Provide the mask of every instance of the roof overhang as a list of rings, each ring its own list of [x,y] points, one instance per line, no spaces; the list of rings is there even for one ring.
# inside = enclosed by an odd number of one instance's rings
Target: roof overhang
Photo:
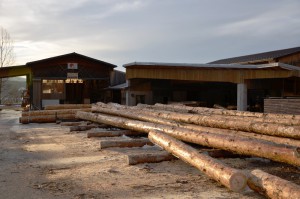
[[[20,65],[18,66],[14,66],[4,67],[0,68],[0,78],[7,78],[12,77],[23,76],[31,74],[31,71],[30,67],[29,67],[25,65]]]
[[[124,66],[126,69],[126,78],[129,79],[142,78],[149,79],[161,79],[184,80],[196,81],[225,82],[229,82],[238,83],[243,82],[248,79],[260,79],[275,78],[300,77],[300,67],[290,65],[281,63],[273,63],[258,65],[227,64],[199,64],[177,63],[170,63],[148,62],[132,62],[134,63],[125,64]]]

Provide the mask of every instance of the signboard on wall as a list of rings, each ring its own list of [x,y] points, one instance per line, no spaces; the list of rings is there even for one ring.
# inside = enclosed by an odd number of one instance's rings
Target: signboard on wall
[[[67,73],[67,79],[78,79],[78,73]]]
[[[66,69],[78,69],[78,63],[68,63],[68,68]]]

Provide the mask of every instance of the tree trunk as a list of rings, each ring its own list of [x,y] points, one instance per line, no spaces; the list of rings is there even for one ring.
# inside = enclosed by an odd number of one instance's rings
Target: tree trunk
[[[250,120],[234,120],[220,116],[214,115],[203,115],[189,114],[179,113],[164,111],[152,111],[148,109],[144,111],[151,115],[155,117],[160,117],[166,119],[173,120],[179,122],[191,123],[203,126],[211,127],[215,128],[230,129],[244,131],[252,132],[274,136],[285,137],[296,139],[300,139],[300,126],[289,126],[280,124],[266,123],[258,122],[254,122]]]
[[[125,148],[126,147],[143,147],[145,145],[154,145],[149,141],[151,140],[147,139],[143,138],[144,139],[135,139],[117,140],[101,140],[100,143],[100,149],[115,147]]]
[[[84,131],[89,130],[93,128],[97,128],[99,126],[95,125],[86,125],[84,126],[71,126],[70,128],[70,132],[75,131]]]
[[[46,110],[30,111],[23,111],[22,113],[22,117],[27,116],[35,116],[52,115],[58,115],[56,116],[67,114],[74,114],[78,111],[80,110],[81,111],[91,112],[91,108],[86,108],[82,109],[68,109],[52,110]]]
[[[167,152],[156,152],[156,153],[138,154],[130,154],[126,157],[128,165],[133,165],[145,163],[156,163],[164,161],[169,161],[175,159],[176,159],[173,155]]]
[[[148,122],[144,122],[118,117],[111,116],[102,114],[98,114],[83,112],[78,111],[76,115],[78,118],[88,120],[95,122],[99,122],[118,127],[147,133],[153,129],[162,131],[165,133],[183,141],[202,145],[225,150],[244,155],[251,155],[259,157],[267,158],[275,161],[288,163],[293,165],[300,166],[300,150],[299,148],[284,146],[286,145],[278,145],[273,143],[250,138],[242,138],[237,136],[217,134],[199,131],[195,131],[178,127],[171,126],[167,125],[156,124]]]
[[[272,175],[258,169],[251,171],[249,178],[247,183],[250,188],[264,195],[269,198],[280,199],[299,199],[300,197],[300,186],[288,181]]]
[[[238,192],[243,191],[246,187],[247,179],[243,172],[233,168],[229,167],[223,163],[204,154],[197,153],[198,151],[191,147],[176,139],[161,132],[157,131],[149,131],[149,139],[154,143],[158,145],[182,160],[188,163],[197,168],[213,179],[225,186],[229,188],[230,190]]]
[[[96,137],[116,137],[124,135],[129,136],[135,136],[143,134],[143,133],[135,131],[129,130],[123,130],[113,131],[109,131],[105,130],[97,131],[94,130],[93,132],[87,132],[87,138]]]
[[[58,105],[49,105],[45,106],[45,108],[43,109],[48,110],[54,110],[69,109],[78,109],[87,108],[91,108],[92,105],[90,104],[60,104]]]
[[[277,119],[293,119],[300,120],[300,116],[298,115],[278,114],[271,114],[251,112],[244,111],[228,110],[215,109],[202,107],[192,107],[186,106],[172,105],[158,104],[159,103],[155,104],[154,108],[158,108],[164,110],[174,111],[179,112],[183,111],[184,112],[195,113],[212,115],[211,114],[225,115],[234,116],[254,117],[262,118]],[[137,105],[140,106],[145,107],[144,105]],[[148,105],[147,107],[154,107]]]
[[[248,137],[258,139],[269,141],[279,144],[284,144],[297,147],[300,147],[300,140],[296,140],[294,139],[277,137],[260,134],[253,133],[249,132],[238,131],[226,129],[222,129],[202,126],[190,124],[176,122],[169,120],[153,116],[147,112],[136,108],[129,107],[118,105],[119,106],[103,104],[98,103],[97,106],[93,106],[92,109],[93,112],[99,112],[108,114],[112,115],[121,116],[128,118],[144,121],[155,123],[168,125],[180,127],[192,130],[203,131],[220,134],[227,135],[233,135],[237,136]]]
[[[82,122],[61,122],[60,125],[63,126],[77,126],[84,125],[88,125],[89,122],[84,122],[80,121]]]
[[[58,116],[54,115],[50,115],[36,116],[27,116],[21,117],[19,118],[19,122],[23,124],[34,123],[54,123],[58,120],[61,119],[65,120],[66,119],[75,119],[75,114],[63,114]]]

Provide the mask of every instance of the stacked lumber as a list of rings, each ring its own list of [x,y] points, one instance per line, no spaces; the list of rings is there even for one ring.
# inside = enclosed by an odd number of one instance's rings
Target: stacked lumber
[[[23,111],[21,117],[19,118],[19,122],[23,124],[34,123],[54,123],[59,120],[76,120],[75,115],[77,111],[80,111],[91,112],[91,105],[89,105],[89,109],[87,105],[83,106],[66,105],[62,104],[63,105],[59,105],[51,106],[46,110],[35,110]]]
[[[300,99],[273,99],[269,98],[271,99],[264,99],[264,112],[267,113],[287,114],[300,114],[300,108],[299,110],[300,104]]]
[[[285,115],[253,113],[229,110],[201,108],[199,107],[189,107],[181,105],[163,105],[157,104],[153,106],[145,105],[141,105],[134,107],[129,107],[111,103],[109,104],[98,103],[92,106],[92,112],[84,112],[78,111],[75,117],[85,120],[143,133],[148,133],[149,140],[180,159],[190,164],[225,186],[234,191],[242,191],[247,187],[246,184],[252,189],[264,194],[268,197],[273,197],[275,193],[284,197],[287,195],[296,198],[300,197],[299,186],[290,182],[288,183],[274,175],[274,181],[266,180],[273,177],[269,174],[253,171],[242,171],[228,166],[214,158],[204,154],[186,144],[191,143],[226,151],[242,155],[259,157],[300,167],[300,116],[292,115]],[[277,193],[282,187],[286,187],[284,193]]]

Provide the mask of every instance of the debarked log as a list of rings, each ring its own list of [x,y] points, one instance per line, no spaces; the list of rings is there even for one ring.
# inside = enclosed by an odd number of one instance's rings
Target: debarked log
[[[271,114],[243,111],[230,110],[212,109],[214,108],[198,107],[181,106],[177,105],[170,105],[160,104],[158,103],[153,106],[155,107],[164,110],[174,111],[179,112],[186,112],[204,114],[209,114],[227,115],[234,116],[253,117],[265,118],[274,119],[295,119],[300,120],[300,116],[299,115],[279,114]],[[154,107],[150,105],[146,105],[141,104],[137,106],[148,107]]]
[[[169,161],[177,158],[173,156],[173,155],[167,152],[163,151],[163,152],[150,153],[136,154],[130,154],[126,156],[127,161],[128,165],[133,165],[145,163],[156,163],[164,161]]]
[[[61,114],[63,115],[55,116],[57,115],[53,115],[35,116],[27,116],[21,117],[19,118],[19,122],[23,124],[34,123],[54,123],[58,120],[75,119],[75,114]]]
[[[231,129],[235,130],[252,132],[274,136],[285,137],[296,139],[300,139],[300,126],[291,126],[280,124],[270,123],[258,122],[254,122],[250,120],[235,120],[215,115],[199,115],[191,114],[177,113],[166,111],[157,111],[145,110],[145,112],[155,117],[159,117],[180,122],[190,123],[209,127],[227,129]]]
[[[148,145],[152,146],[154,144],[148,139],[144,138],[142,139],[135,139],[117,140],[101,140],[100,143],[100,149],[115,147],[125,148],[126,147],[142,147],[146,145]]]
[[[93,130],[95,131],[87,132],[87,138],[96,137],[116,137],[124,135],[129,136],[135,136],[143,134],[143,133],[135,131],[129,130],[119,130],[115,131],[107,130]]]
[[[268,197],[268,198],[285,199],[299,199],[300,197],[300,186],[291,182],[278,177],[267,173],[258,169],[257,169],[250,172],[247,184],[252,189]]]
[[[267,158],[275,161],[282,162],[298,166],[300,166],[300,148],[293,147],[282,145],[274,144],[274,143],[251,138],[244,138],[236,136],[210,133],[202,131],[196,131],[178,127],[153,123],[134,120],[103,114],[99,114],[83,112],[78,111],[76,115],[78,118],[88,120],[95,122],[103,123],[121,128],[133,130],[147,133],[151,130],[159,130],[180,140],[205,146],[231,151],[238,154],[247,155],[251,155],[259,157]]]
[[[227,135],[232,135],[236,136],[247,137],[264,140],[273,142],[279,144],[283,144],[298,147],[300,147],[300,140],[297,140],[289,138],[278,137],[261,134],[259,134],[248,132],[232,130],[228,129],[224,129],[208,127],[197,125],[177,122],[163,118],[155,117],[150,113],[146,111],[141,110],[137,108],[119,105],[116,105],[111,103],[109,104],[97,103],[97,106],[93,106],[92,109],[93,112],[97,112],[104,113],[112,115],[120,116],[133,119],[150,122],[155,123],[168,125],[180,127],[193,130],[199,131],[203,131]]]
[[[158,145],[182,160],[188,163],[197,168],[213,179],[225,186],[229,188],[230,190],[238,192],[242,191],[246,188],[247,182],[247,177],[242,171],[232,168],[217,160],[212,158],[207,155],[198,153],[198,151],[191,147],[176,139],[161,132],[157,131],[149,131],[149,139],[154,143]]]

